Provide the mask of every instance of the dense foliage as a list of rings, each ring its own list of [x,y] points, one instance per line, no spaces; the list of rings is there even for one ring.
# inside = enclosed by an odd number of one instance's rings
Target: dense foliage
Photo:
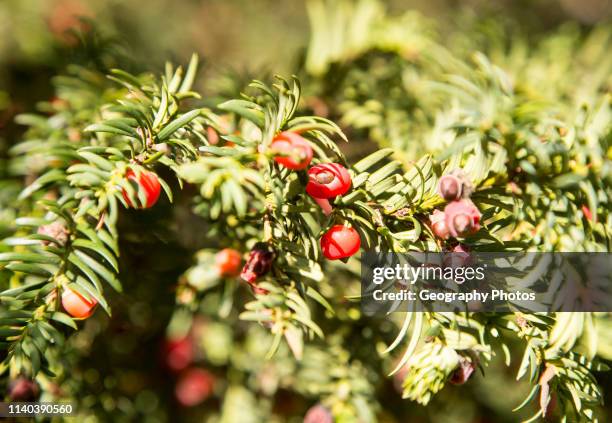
[[[387,393],[395,387],[402,397],[427,406],[450,383],[462,386],[446,395],[446,408],[429,412],[430,420],[458,419],[464,408],[461,390],[502,372],[498,357],[529,385],[523,402],[510,392],[494,407],[499,414],[516,407],[521,418],[556,416],[568,421],[596,421],[604,395],[595,377],[608,367],[598,358],[611,359],[609,316],[589,313],[396,313],[385,318],[367,318],[359,310],[359,261],[352,248],[383,251],[443,251],[461,248],[482,251],[610,251],[612,165],[610,84],[612,31],[603,26],[585,35],[572,28],[548,36],[532,48],[523,40],[481,42],[477,28],[444,37],[436,34],[433,25],[414,13],[388,17],[377,1],[308,3],[313,37],[297,77],[250,82],[239,95],[217,80],[219,102],[211,102],[193,88],[199,60],[194,56],[186,68],[167,65],[162,75],[73,65],[55,79],[55,97],[40,104],[38,113],[18,115],[17,122],[28,128],[12,149],[0,191],[0,295],[1,377],[5,382],[35,379],[45,400],[75,399],[84,417],[92,411],[101,421],[118,412],[129,418],[169,419],[152,402],[148,379],[131,376],[135,401],[114,394],[129,382],[116,375],[101,381],[104,370],[75,365],[113,328],[114,304],[120,304],[124,288],[139,300],[129,311],[143,327],[159,312],[147,304],[150,289],[175,296],[162,353],[167,371],[175,375],[177,403],[189,407],[205,401],[201,414],[225,422],[270,421],[309,413],[309,422],[404,421]],[[479,217],[472,225],[441,234],[431,222],[455,200]],[[458,175],[470,188],[464,199],[443,199],[438,187],[441,176]],[[166,271],[168,260],[186,266],[180,276]],[[125,329],[132,338],[147,331],[135,323]],[[475,369],[490,368],[496,369],[466,383]],[[316,172],[329,172],[315,182],[326,187],[309,188]],[[366,153],[353,149],[343,154],[345,143],[362,145]],[[340,230],[340,251],[330,248]],[[83,324],[97,303],[102,310]]]

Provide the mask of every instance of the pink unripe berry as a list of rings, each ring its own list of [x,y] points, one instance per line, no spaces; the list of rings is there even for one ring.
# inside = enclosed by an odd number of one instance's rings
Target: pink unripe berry
[[[456,169],[441,177],[438,184],[438,194],[447,201],[451,201],[458,200],[462,198],[469,198],[473,190],[473,186],[464,171],[460,169]]]
[[[441,197],[448,201],[456,200],[461,198],[462,188],[462,182],[457,176],[453,175],[444,175],[439,182],[439,193]]]
[[[480,229],[480,222],[481,214],[476,206],[470,200],[462,199],[460,200],[453,201],[446,206],[444,210],[446,226],[447,226],[451,236],[456,237],[461,237],[475,233]]]
[[[445,214],[439,210],[435,210],[431,216],[429,217],[431,225],[432,232],[440,239],[445,240],[449,238],[450,234],[448,227],[445,220]]]

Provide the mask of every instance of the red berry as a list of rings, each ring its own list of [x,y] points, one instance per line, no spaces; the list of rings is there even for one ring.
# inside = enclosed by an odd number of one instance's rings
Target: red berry
[[[445,219],[445,214],[439,210],[435,210],[432,215],[428,218],[430,219],[432,232],[439,238],[444,240],[448,239],[450,235],[449,230],[446,224]]]
[[[333,225],[323,236],[320,241],[323,254],[327,259],[334,260],[349,257],[358,252],[361,244],[360,236],[354,228],[341,225]]]
[[[90,317],[93,313],[97,302],[95,299],[88,300],[77,292],[69,288],[65,288],[62,294],[61,300],[64,310],[73,317],[83,319]]]
[[[215,261],[216,267],[220,275],[225,276],[236,276],[239,272],[242,259],[240,253],[236,250],[230,248],[226,248],[218,252],[215,257]]]
[[[129,207],[136,208],[150,208],[158,201],[161,190],[161,186],[158,178],[155,173],[144,170],[140,172],[139,177],[132,169],[128,169],[125,176],[128,180],[137,186],[137,190],[144,190],[146,199],[146,204],[142,207],[133,205],[126,191],[122,190],[123,197]]]
[[[206,370],[197,368],[192,368],[185,371],[178,379],[175,388],[175,395],[178,402],[185,407],[189,407],[197,405],[201,403],[207,399],[213,391],[214,383],[214,376]]]
[[[8,394],[11,401],[23,401],[27,402],[36,400],[39,392],[39,388],[36,382],[29,379],[25,377],[19,377],[9,383],[8,390]]]
[[[184,369],[190,365],[193,359],[194,353],[193,343],[190,338],[186,337],[181,339],[167,339],[164,348],[164,359],[166,364],[169,369],[176,372]]]
[[[216,130],[210,126],[206,128],[206,133],[209,144],[213,145],[217,145],[219,142],[219,136]]]
[[[322,199],[328,199],[345,193],[351,188],[351,178],[347,169],[339,163],[326,163],[316,165],[310,168],[308,172],[309,178],[306,188],[306,192],[312,197]]]
[[[313,155],[313,150],[308,141],[296,133],[288,131],[284,131],[277,135],[272,142],[270,146],[273,152],[278,153],[282,153],[282,155],[277,156],[273,159],[281,165],[289,169],[296,170],[301,170],[306,168],[311,162]]]
[[[477,232],[480,228],[480,221],[481,215],[477,207],[469,200],[463,199],[461,200],[453,201],[446,206],[444,210],[446,226],[448,227],[451,236],[456,237],[462,237]]]
[[[581,209],[586,219],[590,221],[593,221],[593,216],[591,210],[585,205],[583,205]]]

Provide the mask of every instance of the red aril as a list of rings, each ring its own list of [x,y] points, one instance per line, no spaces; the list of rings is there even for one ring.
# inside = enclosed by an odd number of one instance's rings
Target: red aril
[[[311,197],[321,199],[327,199],[342,195],[350,189],[351,185],[351,178],[347,169],[339,163],[326,163],[313,166],[308,170],[309,181],[306,186],[306,191]]]
[[[290,131],[285,131],[277,135],[272,142],[270,146],[271,150],[275,153],[282,153],[274,157],[274,160],[281,165],[289,169],[296,170],[301,170],[306,168],[311,162],[313,155],[313,151],[309,142],[298,134]]]
[[[194,355],[194,348],[192,340],[188,337],[177,339],[167,339],[165,342],[163,351],[164,357],[164,361],[168,368],[173,371],[176,372],[180,371],[186,368],[192,363]]]
[[[323,236],[320,241],[323,254],[327,259],[333,260],[345,258],[349,257],[358,252],[361,244],[360,236],[354,228],[341,225],[335,225],[328,230]]]
[[[175,388],[175,396],[177,400],[182,406],[191,407],[199,404],[206,400],[212,393],[214,385],[214,376],[206,370],[198,368],[191,368],[182,373],[176,383]]]
[[[62,293],[61,302],[64,309],[68,314],[75,318],[84,319],[90,317],[93,313],[98,301],[94,299],[88,300],[77,292],[67,287]]]
[[[217,253],[215,257],[215,264],[218,271],[220,275],[225,276],[236,276],[240,272],[241,268],[241,260],[242,262],[241,254],[236,250],[229,248],[225,248]]]
[[[137,175],[132,169],[128,169],[125,176],[137,189],[137,194],[139,190],[144,190],[146,201],[144,205],[134,205],[124,189],[122,193],[124,199],[129,207],[136,208],[150,208],[158,201],[161,190],[161,185],[157,176],[155,173],[149,171],[143,170]]]

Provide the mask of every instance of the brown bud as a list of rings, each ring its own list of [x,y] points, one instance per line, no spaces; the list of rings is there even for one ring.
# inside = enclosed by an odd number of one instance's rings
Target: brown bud
[[[461,357],[459,361],[459,365],[455,370],[450,379],[450,383],[457,385],[461,385],[465,383],[471,376],[475,369],[475,364],[471,361],[465,357]]]
[[[257,279],[270,271],[274,257],[274,253],[271,249],[268,244],[261,242],[255,245],[249,254],[247,261],[241,272],[241,278],[250,284],[254,284]]]

